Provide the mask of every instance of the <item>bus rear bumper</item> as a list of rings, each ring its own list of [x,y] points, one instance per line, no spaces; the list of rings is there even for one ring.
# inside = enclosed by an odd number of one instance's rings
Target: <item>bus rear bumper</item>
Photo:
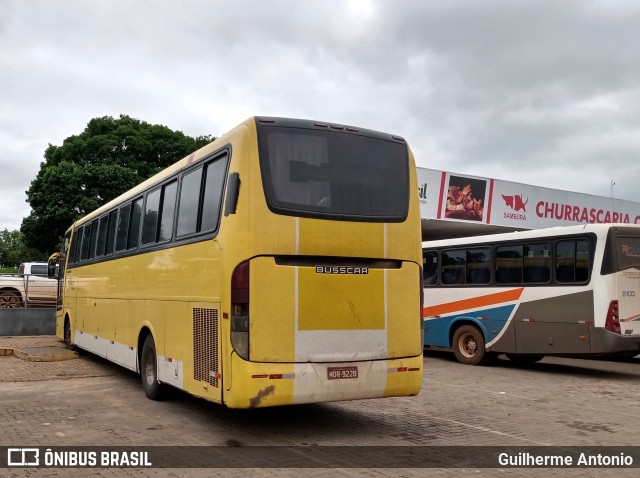
[[[613,354],[620,353],[629,354],[635,352],[640,355],[640,335],[623,335],[611,332],[604,329],[599,328],[591,330],[591,353],[596,354]]]
[[[224,403],[231,408],[248,408],[373,398],[417,395],[422,385],[423,363],[423,355],[399,359],[359,362],[321,363],[254,363],[241,360],[234,352],[231,362],[231,385],[224,393]]]

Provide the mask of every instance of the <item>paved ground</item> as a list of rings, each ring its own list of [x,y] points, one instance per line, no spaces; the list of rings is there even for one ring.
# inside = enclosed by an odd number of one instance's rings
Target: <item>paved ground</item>
[[[178,392],[168,400],[157,403],[144,398],[138,376],[91,355],[82,353],[79,359],[56,362],[30,362],[11,356],[0,356],[0,446],[107,446],[178,445],[203,446],[226,445],[356,445],[405,446],[409,445],[494,446],[640,446],[640,358],[625,362],[547,358],[532,366],[516,366],[504,359],[487,368],[458,365],[448,354],[427,354],[423,390],[418,397],[346,402],[244,411],[230,410]],[[532,476],[611,477],[637,476],[638,469],[473,469],[205,469],[10,469],[0,469],[0,477],[37,476],[167,477],[178,476],[338,476],[379,477],[383,476],[528,477]],[[0,337],[0,347],[62,347],[55,337]]]

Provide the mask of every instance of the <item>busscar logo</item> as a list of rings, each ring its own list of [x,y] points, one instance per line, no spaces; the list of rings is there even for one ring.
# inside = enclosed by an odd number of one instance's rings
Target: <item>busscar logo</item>
[[[316,273],[323,274],[347,274],[364,275],[368,274],[368,267],[346,266],[316,266]]]
[[[521,194],[511,195],[507,195],[501,194],[506,206],[510,208],[514,213],[508,212],[504,212],[504,218],[509,219],[522,221],[526,221],[526,206],[528,202],[528,198],[523,201],[523,197]]]

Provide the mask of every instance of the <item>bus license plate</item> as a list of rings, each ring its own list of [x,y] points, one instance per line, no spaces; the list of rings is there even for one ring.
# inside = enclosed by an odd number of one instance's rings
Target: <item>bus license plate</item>
[[[353,379],[358,378],[358,370],[357,366],[347,366],[343,367],[327,367],[327,375],[329,380],[342,379]]]

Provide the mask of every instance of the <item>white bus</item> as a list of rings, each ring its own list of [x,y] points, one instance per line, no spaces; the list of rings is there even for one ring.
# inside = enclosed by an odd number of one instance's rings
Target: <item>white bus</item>
[[[452,350],[461,363],[473,365],[485,362],[503,353],[512,361],[535,362],[547,355],[565,356],[618,355],[633,356],[640,353],[640,225],[618,224],[591,224],[435,241],[423,242],[424,310],[424,344],[426,348]]]

